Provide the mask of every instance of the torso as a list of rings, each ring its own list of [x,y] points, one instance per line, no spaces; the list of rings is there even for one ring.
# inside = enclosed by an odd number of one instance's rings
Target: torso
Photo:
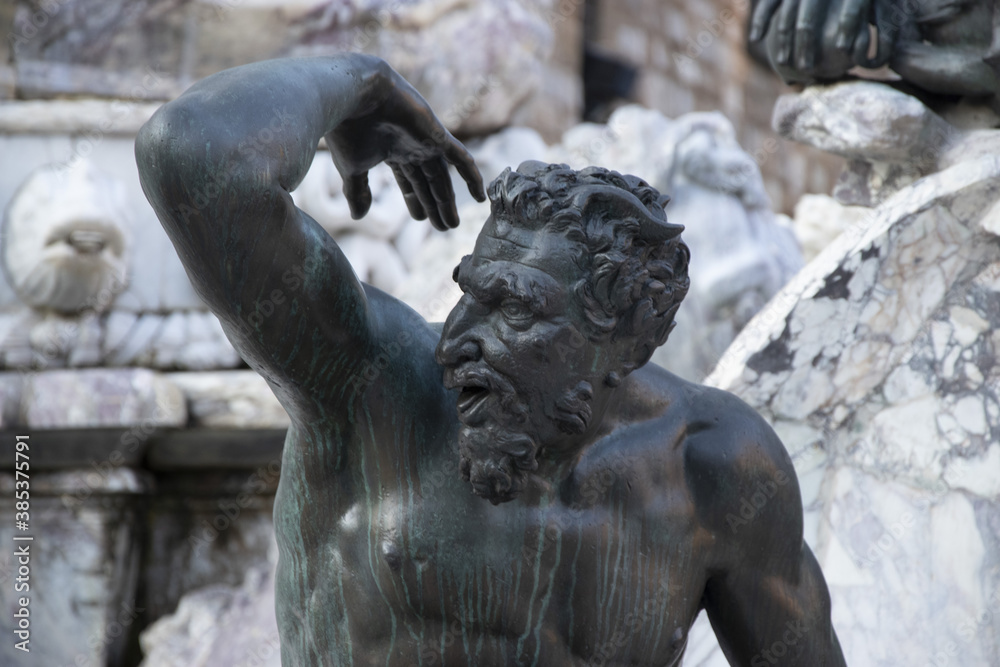
[[[417,411],[417,416],[357,413],[352,432],[340,434],[351,455],[337,471],[330,443],[315,441],[330,436],[314,425],[311,434],[294,428],[288,437],[275,513],[281,556],[278,574],[278,609],[284,665],[498,665],[675,665],[684,649],[689,628],[699,610],[705,582],[704,543],[683,476],[684,410],[669,407],[661,415],[615,432],[588,448],[563,483],[550,487],[540,480],[519,499],[495,507],[474,495],[457,471],[456,422]],[[442,414],[455,415],[453,402]]]

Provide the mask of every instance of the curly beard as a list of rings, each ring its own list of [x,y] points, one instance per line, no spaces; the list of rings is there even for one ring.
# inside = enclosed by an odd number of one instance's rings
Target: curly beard
[[[530,412],[525,402],[519,398],[511,385],[505,380],[489,374],[490,388],[498,397],[490,407],[488,418],[480,425],[470,426],[463,423],[458,434],[460,469],[463,479],[471,483],[474,493],[488,500],[495,505],[515,499],[525,488],[529,473],[538,468],[537,456],[542,446],[538,433],[531,433],[529,421]],[[589,402],[593,398],[592,385],[582,380],[553,402],[552,416],[541,417],[555,423],[560,432],[572,434],[585,432],[592,414]]]

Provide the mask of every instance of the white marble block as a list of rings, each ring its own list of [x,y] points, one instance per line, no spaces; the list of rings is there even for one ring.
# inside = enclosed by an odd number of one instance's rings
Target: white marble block
[[[932,171],[880,194],[881,203],[855,222],[812,261],[741,332],[706,382],[738,394],[772,423],[796,462],[806,514],[806,539],[816,553],[830,587],[835,624],[848,664],[878,667],[903,664],[1000,665],[1000,367],[996,363],[1000,334],[1000,158],[969,151],[965,160],[947,151]],[[696,665],[726,665],[721,653],[704,650],[713,638],[701,635]],[[858,136],[856,147],[883,140],[883,155],[892,156],[891,137]],[[958,146],[972,135],[953,128],[946,133]],[[922,118],[912,103],[905,104],[906,118]],[[872,97],[866,86],[853,107]],[[879,127],[898,127],[894,120],[885,118]]]

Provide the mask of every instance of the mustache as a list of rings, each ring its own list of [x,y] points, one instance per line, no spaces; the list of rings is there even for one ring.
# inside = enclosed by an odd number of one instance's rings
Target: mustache
[[[588,381],[580,381],[576,386],[565,393],[556,400],[554,418],[562,432],[569,434],[580,434],[586,431],[592,416],[592,409],[590,403],[593,397],[593,387]]]
[[[510,380],[501,374],[484,365],[473,364],[464,366],[458,369],[446,369],[443,378],[443,382],[446,388],[451,389],[471,387],[478,387],[486,389],[497,398],[498,408],[515,419],[518,424],[527,421],[528,411],[528,406],[521,400],[517,391]]]

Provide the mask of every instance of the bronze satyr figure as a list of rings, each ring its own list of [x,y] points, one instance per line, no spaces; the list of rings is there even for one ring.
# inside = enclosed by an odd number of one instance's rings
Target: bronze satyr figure
[[[686,382],[646,361],[666,339],[687,286],[688,249],[662,210],[665,198],[639,179],[594,167],[580,171],[530,161],[502,175],[488,188],[493,210],[472,253],[453,272],[464,294],[442,328],[429,324],[402,302],[359,281],[335,241],[290,198],[325,136],[356,218],[371,205],[366,171],[383,160],[392,167],[412,215],[444,230],[459,224],[447,164],[454,165],[476,199],[485,199],[481,178],[468,152],[441,125],[421,96],[383,61],[355,54],[338,57],[268,61],[228,70],[205,79],[159,110],[140,132],[135,145],[142,185],[197,288],[247,362],[267,380],[291,417],[274,514],[279,550],[276,593],[283,665],[478,665],[676,665],[696,616],[705,609],[732,665],[843,666],[823,576],[803,537],[801,498],[790,458],[774,433],[752,409],[728,393]]]

